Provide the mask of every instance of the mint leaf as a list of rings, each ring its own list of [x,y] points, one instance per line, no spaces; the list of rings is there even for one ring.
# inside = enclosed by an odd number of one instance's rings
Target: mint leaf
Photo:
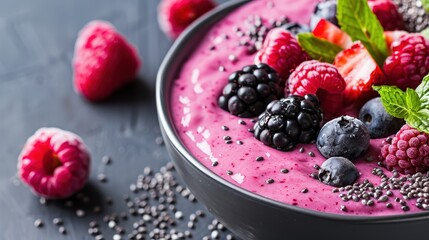
[[[408,110],[408,111],[412,111],[416,112],[419,111],[421,103],[420,100],[419,96],[414,89],[408,88],[407,89],[405,93],[406,95],[406,103]]]
[[[315,37],[312,33],[302,33],[298,35],[298,41],[302,48],[314,59],[325,62],[333,63],[335,57],[342,49],[338,46],[326,40],[319,38]]]
[[[429,110],[427,109],[421,109],[420,111],[416,112],[411,112],[411,114],[404,120],[408,123],[407,124],[423,132],[429,133],[429,123],[428,119],[429,115]]]
[[[374,90],[378,91],[380,95],[382,103],[388,113],[393,116],[399,118],[401,118],[406,119],[404,118],[408,115],[407,102],[406,97],[407,97],[406,93],[402,91],[402,90],[395,86],[373,86]]]
[[[374,86],[373,89],[379,92],[383,105],[388,113],[395,117],[402,118],[412,127],[423,132],[429,133],[429,75],[427,75],[416,89],[416,90],[408,88],[405,92],[394,86]]]
[[[421,103],[421,107],[424,108],[429,109],[429,73],[428,75],[424,77],[420,85],[416,88],[416,92],[418,95],[420,99]]]
[[[382,67],[385,59],[387,58],[388,50],[385,40],[383,28],[375,15],[368,6],[367,0],[338,0],[337,11],[337,17],[340,25],[343,31],[350,35],[353,41],[360,40],[377,64]]]

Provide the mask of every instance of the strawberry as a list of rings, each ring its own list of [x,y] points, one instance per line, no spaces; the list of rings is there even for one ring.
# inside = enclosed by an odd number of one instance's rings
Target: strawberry
[[[360,41],[354,43],[351,47],[340,52],[336,57],[333,64],[338,68],[338,70],[343,77],[346,83],[346,87],[343,93],[344,103],[345,107],[352,104],[361,104],[375,95],[375,93],[372,89],[373,84],[382,84],[384,81],[384,76],[382,70],[381,70]]]
[[[335,25],[332,23],[324,19],[321,19],[316,26],[313,31],[313,35],[316,37],[324,39],[344,49],[349,47],[352,43],[351,37]]]
[[[75,45],[75,49],[73,61],[74,79],[74,86],[76,91],[81,94],[89,100],[96,101],[102,100],[110,96],[116,90],[127,84],[135,79],[140,63],[136,49],[108,22],[95,20],[89,23],[80,31]]]
[[[217,5],[211,0],[162,0],[158,7],[158,22],[161,28],[166,34],[166,35],[172,39],[176,39],[190,24],[205,13],[212,9]]]
[[[369,0],[368,3],[371,9],[377,17],[384,29],[384,30],[388,31],[397,30],[405,30],[405,23],[402,16],[401,15],[398,11],[398,9],[395,3],[394,3],[390,0]]]
[[[396,31],[385,31],[384,34],[389,51],[391,47],[393,42],[398,40],[403,36],[407,34],[407,32],[406,31],[398,30]]]

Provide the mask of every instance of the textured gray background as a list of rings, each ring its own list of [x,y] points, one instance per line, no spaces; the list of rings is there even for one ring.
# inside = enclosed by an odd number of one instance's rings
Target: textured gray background
[[[171,43],[158,28],[156,17],[157,0],[70,0],[66,1],[44,0],[2,0],[0,4],[0,198],[0,239],[92,239],[87,232],[89,221],[93,219],[101,221],[104,214],[126,210],[122,199],[130,186],[147,165],[156,170],[165,164],[169,159],[165,148],[155,143],[155,139],[160,136],[155,107],[155,79],[157,70]],[[92,204],[102,204],[104,212],[98,215],[90,214],[83,218],[78,218],[75,214],[76,207],[71,208],[65,207],[63,201],[54,201],[45,206],[25,187],[15,177],[17,158],[26,139],[40,127],[57,127],[74,132],[81,136],[89,147],[92,155],[91,178],[84,191],[90,193]],[[137,47],[143,60],[143,66],[140,70],[138,81],[117,93],[114,97],[105,102],[96,104],[87,102],[73,91],[71,61],[77,33],[83,25],[94,19],[102,19],[110,21]],[[207,234],[207,222],[211,222],[211,217],[207,217],[198,224],[193,239],[198,239]],[[68,235],[62,237],[51,221],[53,217],[60,217],[64,219]],[[201,208],[200,204],[184,202],[179,204],[186,214]],[[104,167],[100,159],[105,155],[110,155],[114,161],[111,165]],[[108,176],[108,183],[101,183],[95,178],[100,171]],[[45,222],[45,227],[38,229],[33,226],[33,221],[39,217]],[[106,239],[111,239],[113,231],[104,229]],[[105,199],[109,197],[113,199],[113,205],[107,207]],[[123,225],[130,230],[133,220]]]

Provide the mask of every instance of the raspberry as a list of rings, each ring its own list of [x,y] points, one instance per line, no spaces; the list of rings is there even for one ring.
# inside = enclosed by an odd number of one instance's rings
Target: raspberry
[[[310,94],[303,97],[298,95],[290,95],[289,97],[274,101],[269,104],[266,109],[265,112],[260,115],[258,120],[254,126],[254,137],[264,144],[283,151],[289,151],[293,149],[298,142],[303,143],[308,143],[315,140],[323,117],[322,114],[317,96]]]
[[[172,39],[176,39],[191,23],[204,14],[215,7],[215,3],[211,0],[162,0],[158,7],[158,22],[162,30]]]
[[[329,119],[330,118],[334,117],[342,107],[342,93],[346,87],[346,83],[336,67],[331,64],[319,62],[315,60],[309,60],[311,61],[306,61],[300,64],[290,76],[288,81],[290,94],[300,95],[303,96],[307,94],[316,94],[320,101],[323,110]]]
[[[374,13],[377,17],[383,27],[385,31],[400,30],[405,30],[405,23],[401,15],[398,11],[398,9],[396,5],[390,0],[369,0],[368,4]]]
[[[116,90],[134,80],[138,70],[140,63],[136,50],[110,23],[96,20],[87,24],[79,33],[76,43],[73,61],[74,73],[74,82],[75,90],[80,93],[89,100],[95,101],[102,100],[110,96]]]
[[[407,88],[415,88],[420,84],[423,77],[429,73],[429,41],[419,34],[414,33],[402,36],[399,41],[395,41],[392,45],[392,55],[387,58],[384,64],[384,71],[386,74],[390,85],[395,85],[404,90]]]
[[[429,134],[417,130],[405,124],[397,133],[390,142],[384,142],[384,143],[381,149],[380,159],[388,170],[395,170],[402,173],[409,174],[413,174],[417,172],[425,172],[429,170],[429,146],[428,142],[429,138]]]
[[[55,128],[41,128],[32,136],[27,141],[18,159],[18,170],[20,178],[38,195],[47,198],[65,198],[70,196],[82,188],[85,184],[89,175],[90,157],[86,147],[81,138],[70,132]]]
[[[219,98],[218,103],[220,107],[234,115],[241,117],[255,117],[262,113],[267,105],[272,101],[281,98],[282,94],[282,89],[279,85],[280,80],[275,70],[265,64],[261,63],[259,64],[246,66],[241,70],[235,72],[230,75],[227,83],[223,90],[222,94]]]
[[[292,71],[302,62],[310,59],[307,53],[303,51],[298,42],[290,32],[281,28],[275,28],[268,33],[265,39],[261,50],[256,54],[255,59],[255,63],[265,63],[277,71],[283,79],[287,79]],[[285,83],[281,83],[282,85]]]

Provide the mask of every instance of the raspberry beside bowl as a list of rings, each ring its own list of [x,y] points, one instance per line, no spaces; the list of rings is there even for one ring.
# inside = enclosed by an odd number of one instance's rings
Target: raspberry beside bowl
[[[244,239],[283,239],[287,237],[294,239],[309,239],[313,237],[328,237],[332,239],[341,239],[345,236],[349,239],[360,239],[364,238],[373,239],[380,237],[394,239],[405,238],[410,239],[419,238],[425,234],[424,226],[429,223],[429,213],[423,212],[401,215],[369,217],[346,216],[319,212],[281,203],[250,192],[234,185],[220,177],[208,169],[189,152],[178,136],[170,112],[170,94],[176,75],[179,71],[183,62],[190,54],[210,27],[230,12],[248,1],[232,1],[222,5],[192,25],[174,44],[168,53],[158,72],[156,93],[157,101],[157,107],[160,124],[169,153],[176,165],[178,171],[196,197],[201,202],[232,231]]]

